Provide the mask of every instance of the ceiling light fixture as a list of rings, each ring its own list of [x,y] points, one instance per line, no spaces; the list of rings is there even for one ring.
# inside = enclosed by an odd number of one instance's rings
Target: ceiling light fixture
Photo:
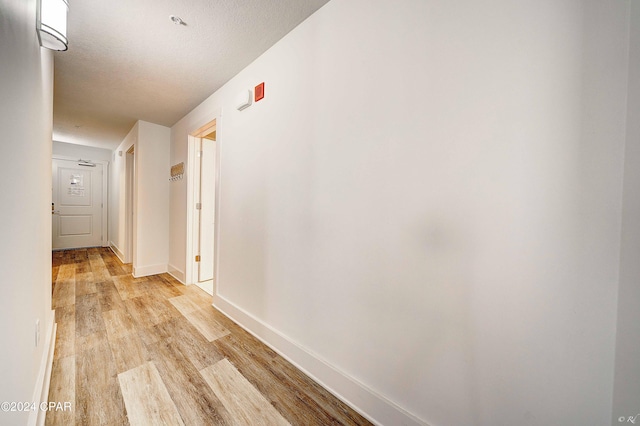
[[[41,46],[52,50],[61,51],[65,51],[68,49],[67,28],[67,16],[69,8],[67,0],[38,0],[36,28],[39,40]]]
[[[171,14],[170,19],[175,25],[185,25],[186,27],[186,23],[179,17]]]

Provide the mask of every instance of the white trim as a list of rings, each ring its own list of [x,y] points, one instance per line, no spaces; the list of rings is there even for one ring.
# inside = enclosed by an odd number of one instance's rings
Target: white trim
[[[169,263],[167,273],[169,274],[183,284],[186,285],[185,280],[185,275],[184,271],[181,270],[174,266],[170,264]]]
[[[379,425],[428,426],[428,424],[382,395],[337,368],[324,359],[236,305],[218,294],[213,295],[213,306],[222,312],[227,316],[290,362],[300,370],[327,390],[358,412],[374,424]]]
[[[56,312],[52,310],[49,319],[51,326],[48,331],[45,343],[47,344],[48,350],[44,351],[33,395],[32,402],[39,404],[48,401],[48,397],[51,377],[52,367],[54,356],[55,344],[57,329],[57,325],[54,319]],[[45,424],[46,411],[38,409],[30,412],[27,425],[31,426],[41,426]]]
[[[194,243],[194,215],[198,212],[195,208],[195,198],[196,172],[195,174],[197,144],[198,138],[188,135],[188,142],[187,165],[187,211],[186,217],[187,221],[186,228],[186,257],[185,284],[191,284],[194,282],[195,270],[197,266],[195,262]]]
[[[217,293],[217,288],[219,276],[219,262],[221,225],[220,218],[221,194],[221,145],[223,124],[222,115],[222,111],[221,109],[216,119],[216,142],[215,147],[216,151],[215,156],[215,184],[214,217],[214,265],[213,288],[214,298]]]
[[[108,217],[109,209],[108,202],[109,198],[108,194],[109,182],[109,171],[110,169],[108,161],[95,162],[103,164],[102,177],[102,243],[102,247],[109,247],[108,226]]]
[[[111,241],[110,240],[109,246],[113,253],[119,258],[122,263],[126,263],[124,260],[124,253],[117,247],[118,246]]]
[[[200,219],[201,211],[194,206],[201,203],[202,155],[202,138],[195,136],[194,155],[194,160],[191,168],[193,179],[192,193],[193,201],[191,205],[192,211],[191,219],[192,221],[192,237],[191,278],[188,284],[196,284],[199,279],[199,262],[195,261],[195,255],[201,255],[200,248]]]
[[[133,267],[133,277],[136,278],[164,273],[168,272],[167,271],[167,264],[158,264],[154,265],[150,265],[139,267]]]
[[[125,180],[124,184],[125,196],[125,204],[124,208],[125,212],[125,237],[123,263],[135,263],[135,258],[136,236],[135,232],[137,225],[136,217],[137,195],[136,191],[137,185],[136,165],[137,159],[136,151],[137,135],[134,143],[126,149],[123,155]]]

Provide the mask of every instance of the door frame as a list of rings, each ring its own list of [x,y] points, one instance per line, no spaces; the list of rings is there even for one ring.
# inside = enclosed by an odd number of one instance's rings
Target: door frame
[[[123,263],[127,264],[134,263],[136,242],[135,234],[136,228],[136,202],[137,198],[136,189],[136,161],[135,144],[133,144],[124,152],[125,172],[125,247]]]
[[[102,207],[101,240],[101,247],[109,247],[108,226],[108,192],[109,170],[109,161],[99,161],[89,160],[94,163],[102,165],[102,198],[101,203]],[[60,160],[64,160],[76,162],[80,160],[76,157],[53,154],[52,157],[52,161],[56,159]]]
[[[217,115],[203,125],[188,133],[186,175],[187,179],[186,252],[186,259],[185,283],[190,284],[198,284],[198,262],[194,259],[199,249],[199,211],[196,207],[196,201],[199,196],[200,163],[198,155],[199,149],[199,139],[215,131],[216,135],[215,152],[215,181],[214,232],[214,255],[213,294],[217,293],[219,254],[219,239],[220,231],[219,211],[220,195],[220,120],[221,116]]]

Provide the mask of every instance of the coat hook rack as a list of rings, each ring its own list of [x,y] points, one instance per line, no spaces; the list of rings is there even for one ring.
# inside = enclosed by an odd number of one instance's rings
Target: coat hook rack
[[[169,180],[172,181],[176,181],[181,180],[183,179],[184,171],[184,162],[183,162],[176,164],[171,167],[171,176]]]

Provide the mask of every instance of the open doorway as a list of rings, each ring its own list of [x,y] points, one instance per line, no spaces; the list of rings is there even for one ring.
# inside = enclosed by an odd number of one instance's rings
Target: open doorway
[[[217,153],[218,149],[216,119],[189,135],[189,152],[188,199],[189,212],[188,217],[188,234],[191,238],[188,243],[187,258],[188,271],[187,282],[195,284],[213,296],[216,272],[216,255],[217,201]]]

